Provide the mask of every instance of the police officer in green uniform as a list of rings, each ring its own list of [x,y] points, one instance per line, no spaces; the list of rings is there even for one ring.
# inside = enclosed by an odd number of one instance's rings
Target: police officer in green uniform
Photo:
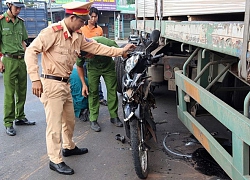
[[[110,120],[114,125],[118,127],[122,127],[123,125],[118,116],[118,108],[117,85],[117,80],[115,70],[115,63],[111,57],[101,56],[94,56],[94,57],[86,59],[87,63],[87,70],[89,86],[89,92],[88,99],[90,115],[89,117],[91,128],[92,129],[97,132],[102,131],[97,121],[99,113],[99,97],[98,93],[99,91],[98,86],[101,75],[103,77],[107,88],[107,92],[108,108],[110,115]],[[118,47],[115,41],[106,38],[101,36],[96,37],[92,38],[99,43],[112,47],[110,46]],[[84,62],[82,59],[78,59],[76,65],[77,63],[77,68],[80,79],[84,79],[83,77],[84,73],[83,66]],[[88,57],[88,55],[85,56]]]
[[[4,94],[4,125],[6,128],[6,133],[11,136],[17,135],[13,125],[15,119],[15,125],[34,125],[36,122],[30,122],[25,118],[24,107],[25,102],[26,98],[27,80],[27,76],[26,65],[24,59],[24,54],[26,46],[25,40],[29,38],[23,21],[18,15],[20,12],[22,7],[24,7],[24,3],[20,0],[7,0],[6,3],[8,10],[4,14],[0,15],[0,51],[3,55],[2,62],[0,60],[0,70],[3,74],[4,85],[5,89]]]

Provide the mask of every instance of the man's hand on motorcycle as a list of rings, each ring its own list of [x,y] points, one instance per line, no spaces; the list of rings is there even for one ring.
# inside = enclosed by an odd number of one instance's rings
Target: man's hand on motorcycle
[[[130,44],[126,44],[125,48],[124,46],[124,51],[127,51],[125,52],[129,51],[133,51],[136,47],[136,45],[129,43]]]
[[[133,44],[125,44],[127,45],[123,48],[124,52],[122,56],[124,58],[126,58],[128,53],[128,51],[132,51],[137,47]]]
[[[85,97],[87,97],[89,93],[88,91],[88,87],[85,85],[83,85],[82,88],[82,95]]]
[[[38,81],[33,81],[32,84],[32,90],[33,94],[37,96],[37,97],[41,97],[41,96],[43,92],[43,88],[42,84],[40,80],[36,80]]]

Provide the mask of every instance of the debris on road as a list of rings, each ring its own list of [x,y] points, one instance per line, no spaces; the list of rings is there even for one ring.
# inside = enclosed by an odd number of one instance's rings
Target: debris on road
[[[115,139],[121,141],[123,143],[125,143],[125,137],[120,135],[121,134],[117,134],[115,137]]]

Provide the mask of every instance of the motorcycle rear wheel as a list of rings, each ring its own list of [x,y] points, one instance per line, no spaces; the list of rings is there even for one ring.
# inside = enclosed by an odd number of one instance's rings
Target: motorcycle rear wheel
[[[141,179],[146,179],[148,175],[148,150],[142,147],[141,143],[140,142],[140,129],[139,124],[137,119],[132,119],[132,121],[130,125],[130,136],[132,151],[132,155],[135,169],[137,176]]]

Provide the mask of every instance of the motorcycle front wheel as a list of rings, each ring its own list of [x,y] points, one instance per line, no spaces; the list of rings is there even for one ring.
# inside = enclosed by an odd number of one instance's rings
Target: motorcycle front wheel
[[[136,173],[139,178],[143,179],[147,178],[148,174],[148,150],[142,146],[140,139],[140,128],[138,120],[134,118],[132,121],[130,125],[130,138],[132,150],[132,155],[135,169]]]

